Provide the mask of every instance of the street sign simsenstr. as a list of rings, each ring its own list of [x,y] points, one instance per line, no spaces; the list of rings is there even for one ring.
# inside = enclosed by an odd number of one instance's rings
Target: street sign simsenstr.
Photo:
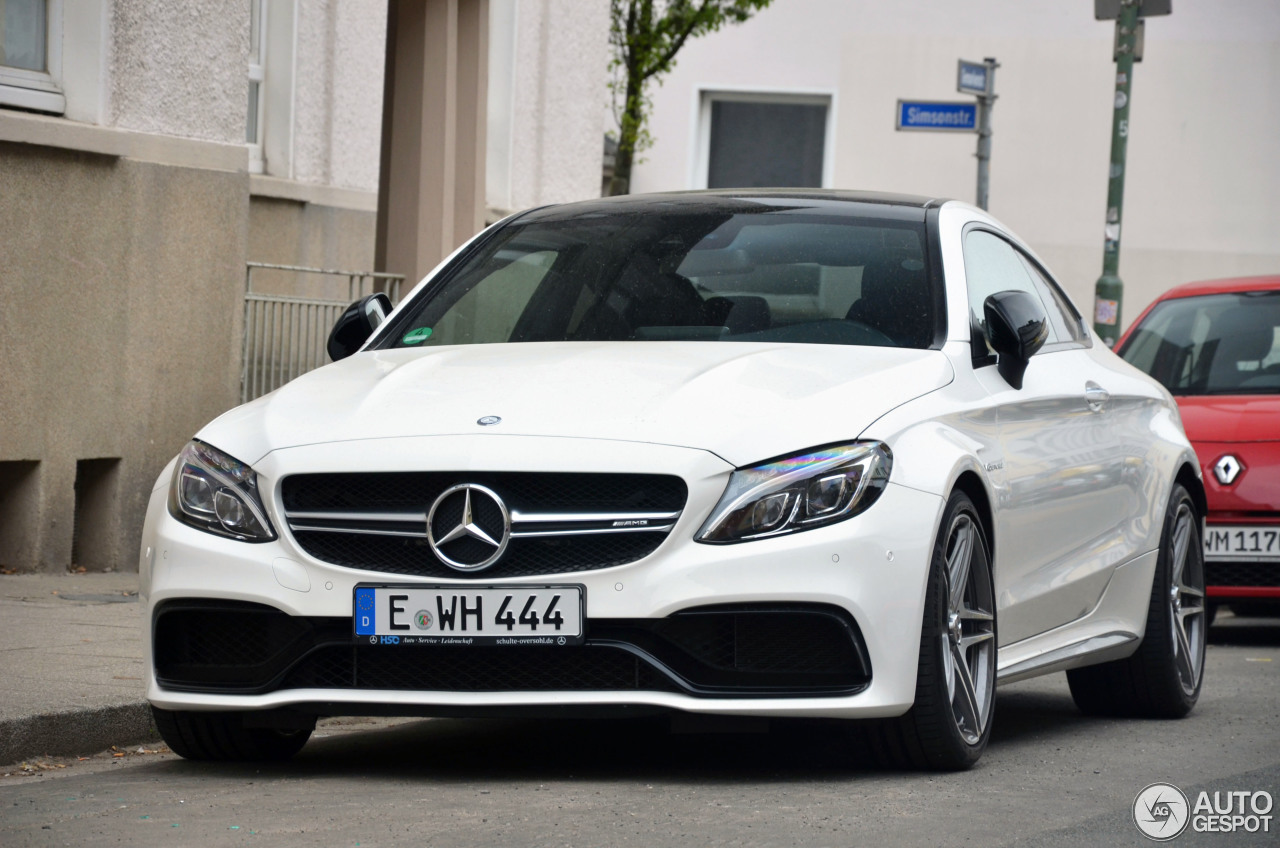
[[[950,131],[973,132],[977,130],[977,107],[975,103],[966,102],[918,101],[898,100],[896,129],[901,130]]]
[[[976,197],[975,204],[985,210],[988,205],[989,167],[992,133],[990,123],[992,107],[996,98],[994,91],[994,74],[999,65],[994,58],[985,58],[981,64],[958,59],[957,74],[957,92],[975,94],[975,102],[898,100],[894,128],[900,131],[977,132],[978,140],[976,156],[978,160]]]

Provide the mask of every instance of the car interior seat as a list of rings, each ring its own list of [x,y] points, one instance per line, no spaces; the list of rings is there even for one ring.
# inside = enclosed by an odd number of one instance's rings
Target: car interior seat
[[[727,295],[709,298],[703,305],[703,322],[708,325],[725,327],[730,335],[739,335],[764,331],[771,327],[771,315],[768,302],[764,297],[753,295]]]
[[[903,347],[927,347],[933,336],[933,313],[932,292],[924,266],[917,258],[893,256],[878,259],[864,266],[861,284],[861,295],[850,307],[845,318],[860,322],[879,331]]]
[[[634,338],[637,327],[701,325],[704,303],[689,278],[673,272],[661,272],[650,257],[639,253],[600,298],[585,314],[573,337],[582,340],[622,340]]]
[[[1274,347],[1276,331],[1269,312],[1249,307],[1238,307],[1222,312],[1214,322],[1214,330],[1220,334],[1210,368],[1209,385],[1218,391],[1244,387],[1262,373],[1262,361],[1268,357]],[[1258,363],[1253,367],[1241,368],[1239,363]]]

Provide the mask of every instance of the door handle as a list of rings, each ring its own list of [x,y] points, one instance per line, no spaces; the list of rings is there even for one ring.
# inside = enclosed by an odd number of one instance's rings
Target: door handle
[[[1085,399],[1092,412],[1100,412],[1104,407],[1110,398],[1110,393],[1096,383],[1089,381],[1085,387]]]

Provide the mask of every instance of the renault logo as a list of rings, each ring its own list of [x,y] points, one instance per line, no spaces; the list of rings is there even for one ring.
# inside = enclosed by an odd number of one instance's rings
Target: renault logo
[[[1220,458],[1213,467],[1213,472],[1219,483],[1225,486],[1230,486],[1244,469],[1243,464],[1234,455],[1228,454]]]
[[[475,484],[465,483],[450,487],[434,501],[427,515],[427,538],[432,551],[447,565],[461,571],[479,571],[492,565],[503,555],[510,538],[511,520],[509,511],[499,496],[489,488]]]

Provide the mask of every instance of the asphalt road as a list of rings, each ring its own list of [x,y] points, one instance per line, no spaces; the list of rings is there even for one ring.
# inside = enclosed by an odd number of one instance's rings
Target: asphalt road
[[[351,846],[642,846],[1150,845],[1131,820],[1135,795],[1152,782],[1172,782],[1194,801],[1200,791],[1265,791],[1280,800],[1280,620],[1228,619],[1211,631],[1205,691],[1194,714],[1181,721],[1100,720],[1083,717],[1073,707],[1063,674],[1012,685],[999,690],[993,743],[976,769],[958,774],[887,773],[850,760],[837,727],[823,723],[773,723],[765,733],[674,734],[657,720],[577,722],[329,720],[293,762],[265,767],[199,764],[147,749],[25,764],[0,777],[0,845],[232,845],[251,844]],[[1280,845],[1278,804],[1268,833],[1182,833],[1172,845]]]

